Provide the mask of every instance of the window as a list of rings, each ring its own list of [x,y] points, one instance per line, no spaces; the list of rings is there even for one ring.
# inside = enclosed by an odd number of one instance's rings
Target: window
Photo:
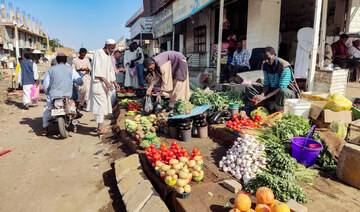
[[[201,53],[205,53],[206,51],[206,26],[200,26],[195,28],[194,29],[194,52]]]

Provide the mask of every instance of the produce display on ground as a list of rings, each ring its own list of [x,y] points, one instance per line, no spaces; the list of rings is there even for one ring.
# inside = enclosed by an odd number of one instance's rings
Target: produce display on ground
[[[203,162],[203,157],[197,149],[193,149],[191,156],[187,153],[186,149],[181,148],[175,140],[171,147],[167,148],[165,143],[162,143],[158,151],[153,144],[148,148],[146,150],[147,159],[152,165],[155,171],[166,184],[170,186],[174,186],[174,188],[177,192],[179,197],[184,199],[190,196],[191,188],[192,187],[188,184],[192,181],[198,182],[203,180],[204,175],[204,171],[202,170]]]
[[[259,187],[256,191],[256,204],[254,208],[252,208],[252,204],[251,200],[249,196],[245,194],[240,194],[235,198],[234,207],[231,211],[232,212],[286,212],[290,212],[290,208],[289,207],[286,203],[282,202],[281,202],[277,199],[275,199],[279,197],[275,194],[275,196],[273,192],[270,188],[264,187]]]
[[[223,157],[219,163],[219,167],[223,169],[224,172],[230,172],[236,179],[240,180],[242,179],[245,184],[248,184],[251,180],[255,178],[257,174],[262,172],[262,169],[266,169],[266,164],[267,164],[265,156],[265,146],[257,141],[255,137],[247,135],[242,138],[239,137],[232,147],[227,151],[227,155]]]
[[[229,91],[231,92],[219,92],[211,94],[208,94],[203,91],[204,90],[198,89],[196,91],[192,92],[190,99],[190,101],[193,105],[197,106],[204,105],[211,105],[212,107],[211,109],[216,111],[218,110],[222,110],[224,106],[230,103],[237,103],[242,107],[244,106],[243,102],[244,94],[243,92]]]
[[[181,99],[179,99],[174,103],[174,107],[173,111],[175,115],[177,115],[190,114],[192,109],[194,108],[194,104],[193,106],[191,103],[184,100],[180,98]]]

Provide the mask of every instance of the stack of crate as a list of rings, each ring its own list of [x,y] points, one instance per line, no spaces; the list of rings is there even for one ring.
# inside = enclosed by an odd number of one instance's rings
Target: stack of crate
[[[348,69],[341,69],[337,70],[333,70],[331,71],[325,70],[319,70],[315,72],[314,83],[314,91],[318,92],[329,93],[330,95],[335,94],[341,94],[345,96],[346,91],[346,87],[348,76]]]

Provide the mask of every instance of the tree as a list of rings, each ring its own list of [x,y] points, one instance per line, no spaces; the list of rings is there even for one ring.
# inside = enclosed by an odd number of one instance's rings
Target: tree
[[[56,47],[63,47],[63,45],[61,44],[59,39],[54,38],[49,40],[50,49],[54,52]],[[46,44],[47,46],[47,39],[45,39],[43,41],[45,46]]]

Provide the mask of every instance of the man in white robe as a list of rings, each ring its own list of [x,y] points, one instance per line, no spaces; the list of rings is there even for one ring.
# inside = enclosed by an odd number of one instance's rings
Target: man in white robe
[[[115,71],[111,59],[111,54],[114,52],[116,44],[113,39],[108,39],[105,44],[104,48],[96,50],[94,55],[93,64],[93,69],[91,79],[90,91],[89,98],[89,102],[87,110],[93,113],[95,117],[95,120],[98,125],[98,135],[105,134],[111,132],[110,127],[104,127],[104,117],[109,114],[112,114],[111,95],[113,89],[119,90],[119,86],[116,82]]]
[[[124,54],[124,63],[126,70],[125,75],[125,79],[124,86],[127,87],[138,88],[139,86],[138,78],[137,73],[136,61],[139,60],[139,51],[137,51],[137,45],[134,45],[134,43],[131,43],[129,47],[129,50],[126,50]]]

